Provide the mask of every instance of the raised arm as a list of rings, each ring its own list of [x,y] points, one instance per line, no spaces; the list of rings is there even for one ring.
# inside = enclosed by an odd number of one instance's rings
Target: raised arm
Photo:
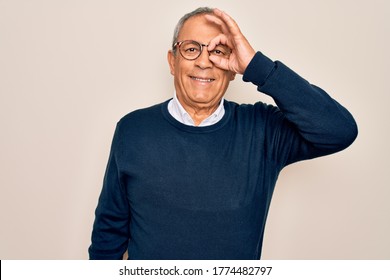
[[[279,61],[274,62],[259,52],[256,53],[240,30],[236,22],[227,14],[215,8],[214,15],[208,15],[207,19],[219,25],[223,33],[214,38],[207,47],[211,50],[218,44],[228,45],[232,51],[231,56],[227,59],[210,56],[210,58],[216,66],[226,70],[230,70],[243,75],[243,81],[255,83],[259,91],[272,97],[279,108],[273,108],[272,118],[268,119],[270,135],[269,140],[275,151],[274,157],[278,158],[281,166],[300,160],[307,159],[332,153],[342,150],[351,144],[357,136],[357,126],[352,116],[346,109],[333,99],[323,89],[311,84]]]

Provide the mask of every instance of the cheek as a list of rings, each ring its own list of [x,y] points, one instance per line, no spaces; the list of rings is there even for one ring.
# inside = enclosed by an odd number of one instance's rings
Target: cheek
[[[225,74],[224,74],[222,79],[221,77],[221,87],[226,88],[229,84],[231,80],[231,78],[229,74]]]
[[[178,61],[177,60],[175,64],[175,67],[174,72],[176,77],[177,75],[177,78],[181,78],[181,76],[184,76],[187,71],[185,70],[188,69],[188,66],[185,65],[185,63]]]

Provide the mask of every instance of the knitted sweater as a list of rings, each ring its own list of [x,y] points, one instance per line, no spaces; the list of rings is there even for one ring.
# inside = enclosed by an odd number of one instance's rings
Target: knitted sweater
[[[257,85],[259,91],[269,95],[275,100],[277,107],[258,102],[252,105],[240,105],[225,100],[225,115],[218,123],[205,127],[187,126],[175,120],[167,110],[168,101],[148,108],[135,111],[125,116],[119,121],[115,132],[101,194],[99,199],[89,252],[91,259],[121,259],[127,248],[129,259],[260,259],[262,242],[267,215],[278,174],[283,167],[294,162],[330,154],[342,150],[351,144],[357,136],[357,126],[351,114],[321,89],[309,83],[280,62],[274,62],[258,52],[245,71],[243,79]]]

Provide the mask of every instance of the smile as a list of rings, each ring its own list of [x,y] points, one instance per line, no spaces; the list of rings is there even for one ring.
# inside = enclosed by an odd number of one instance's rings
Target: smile
[[[208,78],[202,78],[191,76],[190,77],[191,79],[202,82],[206,82],[209,83],[214,81],[216,79]]]

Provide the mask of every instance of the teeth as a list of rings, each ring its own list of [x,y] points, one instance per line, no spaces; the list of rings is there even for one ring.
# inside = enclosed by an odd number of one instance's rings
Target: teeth
[[[203,82],[211,82],[215,80],[213,79],[204,79],[195,77],[191,77],[192,79]]]

